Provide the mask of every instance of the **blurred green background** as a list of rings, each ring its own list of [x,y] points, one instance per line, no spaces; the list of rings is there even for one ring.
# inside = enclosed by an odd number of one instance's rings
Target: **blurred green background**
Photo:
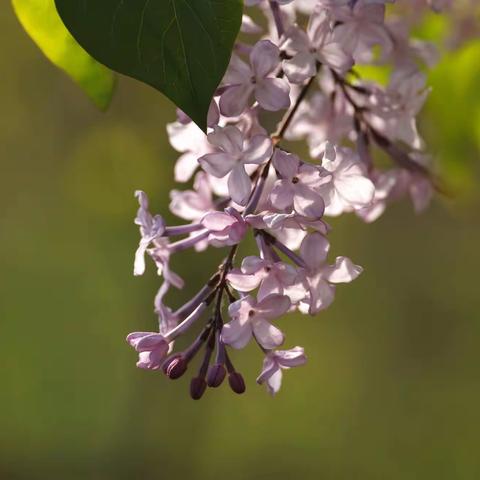
[[[434,89],[422,127],[456,195],[452,200],[437,199],[427,213],[417,218],[407,202],[394,206],[375,224],[368,226],[351,216],[334,222],[333,252],[347,255],[366,268],[360,280],[339,289],[336,304],[319,318],[291,317],[281,322],[290,346],[303,345],[308,351],[309,365],[286,374],[282,392],[273,400],[255,382],[262,356],[253,348],[234,356],[247,381],[248,394],[238,397],[225,386],[194,403],[188,397],[188,377],[173,384],[158,374],[135,369],[135,354],[123,339],[131,331],[155,328],[152,300],[160,282],[151,268],[144,278],[132,278],[132,267],[138,232],[132,222],[137,206],[132,194],[137,187],[150,193],[154,211],[166,211],[175,155],[168,145],[164,125],[175,117],[173,107],[152,89],[122,78],[110,111],[99,114],[74,84],[49,64],[23,31],[6,4],[0,11],[0,232],[2,248],[0,254],[0,476],[1,480],[86,479],[90,480],[181,478],[230,480],[288,478],[343,480],[477,480],[480,476],[480,380],[479,376],[480,312],[478,273],[480,269],[480,198],[476,189],[480,127],[478,45],[468,45],[459,55],[444,62],[432,77]],[[221,252],[184,256],[174,267],[190,281],[190,289],[171,301],[177,305],[207,279]]]

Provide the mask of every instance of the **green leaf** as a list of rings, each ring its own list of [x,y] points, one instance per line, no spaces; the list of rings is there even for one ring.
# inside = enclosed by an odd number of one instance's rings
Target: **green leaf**
[[[480,119],[480,98],[478,94],[478,80],[480,76],[480,41],[476,39],[465,44],[456,51],[448,53],[430,74],[429,82],[433,89],[426,106],[424,128],[426,140],[436,149],[442,172],[451,188],[456,192],[466,193],[475,192],[476,184],[476,173],[478,169],[478,153],[480,146],[480,140],[477,136]]]
[[[98,107],[103,110],[107,108],[112,96],[115,84],[115,74],[93,59],[75,40],[64,26],[56,10],[54,0],[12,0],[12,4],[18,18],[26,31],[50,61],[63,70],[82,88]]]
[[[58,11],[66,26],[77,40],[93,57],[114,70],[149,84],[163,93],[205,130],[208,109],[213,95],[227,68],[235,39],[240,29],[242,13],[242,0],[55,0]]]

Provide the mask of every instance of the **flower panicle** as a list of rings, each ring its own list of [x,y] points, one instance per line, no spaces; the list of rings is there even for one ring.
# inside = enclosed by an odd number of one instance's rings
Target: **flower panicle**
[[[151,214],[147,195],[139,190],[135,194],[140,205],[135,220],[141,234],[134,264],[134,275],[143,275],[148,257],[164,281],[154,301],[159,321],[159,332],[135,332],[127,336],[128,343],[138,352],[138,368],[161,371],[172,380],[194,370],[189,391],[192,399],[200,399],[207,391],[228,383],[232,391],[241,395],[246,389],[244,378],[232,365],[232,350],[245,348],[252,341],[257,344],[265,359],[257,381],[275,395],[281,387],[283,371],[307,363],[303,347],[285,348],[284,319],[294,312],[315,315],[332,305],[338,285],[354,281],[364,270],[345,255],[330,259],[329,225],[325,219],[351,213],[368,223],[378,219],[392,202],[408,195],[418,213],[426,208],[438,184],[415,120],[430,92],[423,69],[433,65],[436,55],[432,47],[408,36],[413,20],[405,13],[403,27],[398,29],[398,17],[386,15],[388,0],[244,0],[247,7],[260,9],[267,19],[266,30],[256,24],[248,14],[243,17],[242,32],[253,41],[237,43],[228,70],[211,103],[206,136],[182,111],[167,128],[171,145],[180,153],[175,169],[175,178],[180,184],[193,180],[193,186],[170,192],[170,211],[184,222],[169,227],[162,216]],[[226,259],[189,301],[174,310],[164,302],[170,290],[184,288],[184,280],[172,270],[171,259],[190,248],[199,253],[211,247],[227,249]],[[387,86],[362,79],[354,68],[360,64],[386,65],[392,70]],[[239,259],[238,248],[248,237],[255,237],[256,251]],[[305,141],[307,154],[299,155],[287,148],[285,141]],[[182,351],[175,351],[176,339],[197,332],[194,341]],[[438,10],[448,9],[448,1],[410,0]]]

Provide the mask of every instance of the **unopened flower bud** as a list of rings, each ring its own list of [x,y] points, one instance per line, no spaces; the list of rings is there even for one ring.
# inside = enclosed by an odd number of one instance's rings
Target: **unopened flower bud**
[[[244,393],[246,389],[245,383],[243,378],[241,374],[237,372],[232,372],[229,376],[229,384],[231,388],[235,393],[240,394]]]
[[[183,355],[179,354],[180,355],[175,355],[166,360],[162,367],[165,374],[172,380],[180,378],[186,371],[188,366],[188,362],[186,360]]]
[[[210,367],[208,371],[207,382],[208,386],[215,388],[220,386],[225,378],[226,374],[226,368],[221,364],[215,364]]]
[[[191,379],[190,388],[190,394],[192,399],[196,400],[200,399],[203,395],[206,389],[207,385],[204,378],[198,377]]]

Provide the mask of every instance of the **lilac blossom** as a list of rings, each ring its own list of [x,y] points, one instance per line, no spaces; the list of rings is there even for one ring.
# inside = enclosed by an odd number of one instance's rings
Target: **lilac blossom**
[[[189,122],[185,124],[178,121],[167,125],[167,131],[170,143],[174,149],[183,154],[177,160],[175,167],[174,175],[177,182],[186,182],[191,178],[198,166],[198,158],[213,151],[213,147],[208,141],[207,137],[201,129],[193,122]]]
[[[290,264],[279,261],[271,261],[253,256],[249,256],[244,258],[240,269],[234,269],[228,274],[227,279],[230,285],[236,290],[240,292],[250,292],[258,288],[258,299],[260,300],[272,294],[288,295],[291,287],[295,285],[298,274],[297,270]]]
[[[145,254],[150,244],[156,239],[162,237],[165,231],[165,223],[162,217],[159,215],[152,216],[148,209],[149,207],[149,203],[147,195],[142,191],[136,191],[135,195],[139,202],[139,207],[135,221],[135,222],[140,228],[141,239],[137,250],[135,256],[134,275],[142,275],[145,270]]]
[[[204,170],[213,176],[221,178],[228,175],[228,188],[232,200],[241,205],[245,205],[251,192],[252,187],[250,178],[245,169],[245,165],[258,165],[264,163],[271,157],[273,150],[272,143],[269,137],[262,135],[256,135],[247,141],[239,129],[233,126],[228,126],[223,128],[217,127],[214,132],[208,135],[209,142],[217,147],[220,151],[202,156],[198,161]]]
[[[231,321],[223,326],[222,333],[222,339],[224,343],[238,349],[245,347],[254,335],[256,340],[263,348],[268,349],[276,348],[282,344],[284,340],[284,335],[277,327],[273,326],[270,322],[286,313],[290,307],[290,301],[287,296],[272,294],[259,301],[250,296],[247,296],[231,304],[228,308]]]
[[[220,99],[220,109],[222,114],[228,117],[239,116],[250,104],[251,97],[254,96],[259,105],[266,110],[273,111],[284,109],[290,105],[289,90],[288,82],[274,75],[280,64],[280,52],[277,46],[267,40],[261,40],[254,46],[250,54],[250,65],[247,64],[236,55],[232,56],[231,64],[224,81],[226,88]]]
[[[300,366],[305,364],[307,360],[303,348],[298,346],[288,350],[273,350],[267,353],[264,359],[262,370],[257,380],[257,384],[265,384],[268,391],[272,396],[279,392],[282,382],[282,370],[291,369],[289,368]]]
[[[375,172],[373,176],[375,183],[375,195],[372,203],[368,206],[356,211],[357,215],[368,223],[375,221],[383,214],[388,204],[408,194],[411,199],[416,213],[422,213],[429,205],[433,195],[434,191],[431,180],[424,175],[417,172],[412,172],[405,169],[396,168],[383,172]]]
[[[160,368],[169,350],[169,343],[164,336],[158,333],[150,332],[135,332],[127,335],[127,341],[139,354],[139,359],[136,365],[138,368],[156,370]]]
[[[270,200],[275,209],[282,211],[286,209],[289,213],[293,208],[298,215],[312,219],[319,219],[323,216],[324,210],[324,202],[322,197],[317,190],[320,184],[320,179],[319,170],[312,165],[304,163],[302,164],[297,156],[277,149],[273,157],[273,165],[277,172],[279,179],[275,184],[270,195]]]
[[[325,156],[322,165],[322,183],[319,189],[326,205],[325,214],[332,216],[337,216],[344,212],[349,212],[368,206],[373,200],[375,192],[375,187],[372,181],[367,176],[364,165],[360,161],[359,157],[353,152],[348,149],[344,148],[342,149],[337,149],[334,156],[329,158]]]
[[[356,61],[360,61],[364,62],[370,59],[372,55],[372,48],[377,45],[382,46],[387,49],[391,48],[390,38],[384,26],[385,8],[384,2],[371,2],[359,0],[355,2],[353,8],[347,7],[333,9],[333,19],[337,24],[335,31],[335,39],[341,44],[344,49],[354,57]]]
[[[307,266],[304,272],[304,281],[308,294],[302,303],[302,309],[312,315],[316,314],[320,311],[328,308],[334,299],[335,293],[335,284],[340,283],[349,283],[358,277],[363,270],[360,266],[353,264],[350,259],[338,256],[334,265],[329,265],[325,262],[330,248],[330,244],[326,238],[319,233],[311,233],[305,237],[300,248],[301,256],[306,262]]]
[[[331,25],[331,21],[327,10],[317,8],[310,18],[306,32],[300,28],[296,26],[291,27],[286,33],[287,40],[283,46],[288,52],[292,52],[292,57],[287,60],[283,61],[282,66],[286,76],[293,83],[301,83],[316,74],[317,66],[317,62],[328,66],[341,73],[347,72],[353,65],[353,58],[344,51],[340,42],[335,41]]]
[[[232,207],[230,207],[223,212],[209,212],[203,217],[201,223],[209,232],[209,239],[212,244],[216,246],[234,245],[240,242],[247,232],[249,226],[246,220],[237,210]]]
[[[427,98],[431,90],[425,87],[425,76],[420,72],[413,72],[410,70],[401,70],[396,72],[392,75],[390,84],[384,93],[380,97],[370,99],[369,105],[371,112],[369,116],[371,123],[380,132],[392,140],[401,140],[415,149],[419,149],[423,148],[423,141],[418,132],[416,124],[416,118]]]
[[[353,113],[351,107],[342,95],[338,94],[334,96],[332,101],[332,95],[326,95],[322,93],[315,93],[309,102],[302,104],[294,120],[287,136],[288,140],[296,140],[307,138],[311,156],[315,158],[320,156],[323,152],[326,141],[337,143],[351,132],[353,126],[352,115]]]
[[[200,220],[207,213],[215,209],[213,198],[213,194],[211,185],[206,172],[198,172],[195,178],[193,189],[184,191],[172,190],[170,194],[171,201],[170,205],[170,209],[172,213],[181,218],[187,220]]]

